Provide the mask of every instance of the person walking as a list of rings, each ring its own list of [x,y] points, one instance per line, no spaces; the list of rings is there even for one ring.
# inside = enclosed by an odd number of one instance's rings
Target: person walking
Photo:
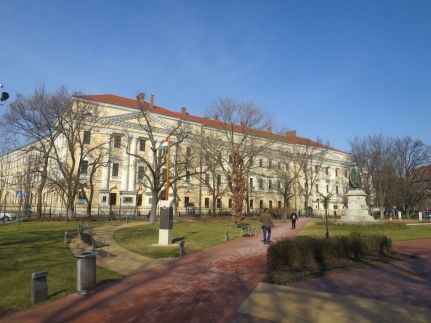
[[[291,215],[291,227],[292,229],[296,229],[296,224],[297,218],[298,218],[296,213],[294,211]]]
[[[263,243],[266,244],[271,242],[270,238],[271,236],[271,229],[273,225],[273,222],[272,217],[268,211],[268,210],[269,209],[265,208],[260,220],[262,224],[263,234]]]

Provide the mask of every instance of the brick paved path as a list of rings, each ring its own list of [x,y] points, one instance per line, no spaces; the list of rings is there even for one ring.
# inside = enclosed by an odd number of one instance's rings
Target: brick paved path
[[[23,312],[15,313],[4,318],[4,322],[173,322],[235,322],[248,321],[263,322],[235,313],[241,304],[262,279],[265,270],[267,245],[261,243],[262,233],[259,231],[256,237],[239,239],[222,244],[128,277],[117,283],[107,286],[91,295],[84,297],[73,294]],[[273,229],[272,240],[287,236],[294,237],[306,222],[300,218],[295,231],[291,230],[288,222]]]
[[[321,277],[290,284],[290,287],[347,295],[357,296],[403,305],[412,305],[426,308],[430,308],[431,304],[431,239],[418,239],[420,240],[402,241],[394,242],[394,249],[405,254],[415,255],[417,258],[406,261],[396,261],[374,267],[368,266],[340,272],[334,272]]]

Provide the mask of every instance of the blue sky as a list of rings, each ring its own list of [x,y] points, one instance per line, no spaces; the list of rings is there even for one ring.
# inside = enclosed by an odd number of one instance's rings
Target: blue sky
[[[76,1],[39,1],[1,0],[0,81],[13,100],[15,93],[29,94],[42,82],[51,90],[65,84],[70,90],[93,94],[111,93],[132,98],[140,91],[155,95],[156,104],[175,110],[185,105],[192,114],[203,115],[210,104],[224,97],[255,102],[272,116],[276,127],[296,129],[298,135],[314,139],[318,136],[337,148],[348,150],[348,139],[379,133],[390,136],[411,136],[431,144],[431,1],[424,0],[404,1],[252,1]]]

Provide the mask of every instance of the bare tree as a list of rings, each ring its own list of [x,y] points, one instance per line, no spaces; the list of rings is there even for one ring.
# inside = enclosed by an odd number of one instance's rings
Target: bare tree
[[[375,195],[376,206],[380,208],[382,217],[384,208],[390,206],[388,198],[391,189],[395,184],[395,169],[394,164],[395,158],[392,138],[387,138],[382,135],[371,135],[364,138],[355,138],[350,141],[352,160],[356,162],[361,169],[362,173],[365,177],[362,182],[365,184],[363,188],[367,195],[369,204],[371,201],[371,196]]]
[[[138,163],[144,167],[143,178],[140,182],[141,186],[148,188],[151,192],[152,199],[151,208],[150,223],[155,223],[157,207],[159,200],[164,197],[160,194],[166,189],[167,170],[169,155],[159,149],[161,145],[160,140],[156,134],[164,133],[168,142],[168,152],[172,151],[176,147],[181,145],[188,136],[188,130],[180,120],[170,126],[168,129],[161,129],[153,117],[156,112],[152,103],[148,103],[144,101],[145,97],[141,93],[137,98],[139,104],[140,110],[137,120],[141,128],[147,135],[149,139],[150,158],[148,158],[128,152],[129,155],[136,157]],[[174,184],[174,182],[184,178],[189,174],[186,172],[181,174],[177,174],[174,178],[169,175],[170,185]],[[174,165],[172,162],[168,169],[171,174],[174,172]]]
[[[306,213],[309,213],[311,198],[313,194],[313,189],[319,180],[329,147],[319,143],[317,141],[315,145],[310,144],[308,145],[295,147],[294,155],[297,162],[294,166],[301,170],[301,176],[297,176],[296,179],[297,189],[304,199],[304,205]]]
[[[282,149],[275,150],[275,160],[276,164],[272,168],[272,172],[278,181],[276,187],[276,191],[280,193],[283,197],[283,215],[285,219],[288,214],[288,210],[290,207],[290,201],[296,194],[296,184],[300,177],[302,172],[302,168],[304,164],[301,159],[297,160],[302,156],[297,153],[296,148],[287,149],[286,148]]]
[[[80,175],[84,163],[93,163],[93,169],[95,161],[90,159],[93,157],[100,161],[96,162],[101,164],[100,152],[103,151],[104,142],[88,145],[84,139],[84,131],[91,132],[98,125],[100,118],[100,110],[97,106],[86,103],[77,98],[72,99],[67,90],[63,88],[58,91],[52,98],[51,108],[55,116],[55,122],[50,125],[50,130],[46,140],[51,143],[52,151],[49,156],[51,169],[47,175],[49,185],[52,190],[57,192],[62,198],[66,206],[66,219],[68,219],[69,214],[73,214],[75,208],[74,204],[78,193],[82,186],[82,179]]]
[[[87,208],[86,212],[88,217],[91,217],[92,213],[92,204],[94,196],[95,188],[95,182],[97,173],[99,169],[103,167],[107,167],[110,161],[105,157],[109,155],[109,149],[106,149],[104,145],[97,145],[94,149],[92,148],[87,151],[86,143],[82,146],[84,153],[84,157],[87,160],[82,160],[79,169],[79,178],[80,176],[79,185],[79,189],[87,203]]]
[[[46,139],[51,132],[54,140],[58,134],[52,132],[52,127],[55,122],[55,114],[52,108],[53,98],[42,85],[36,89],[32,95],[26,96],[19,94],[16,95],[16,99],[9,104],[9,109],[3,116],[3,123],[8,124],[8,134],[15,134],[15,140],[22,143],[31,142],[33,143],[20,148],[27,154],[38,154],[37,163],[39,167],[34,169],[39,175],[39,182],[36,189],[37,193],[36,212],[40,218],[42,211],[42,193],[46,184],[48,165],[48,158],[52,148],[52,142]]]
[[[252,103],[238,103],[231,99],[222,99],[211,107],[208,112],[216,118],[219,135],[218,140],[208,143],[205,153],[216,155],[220,169],[227,180],[228,189],[232,194],[233,221],[240,222],[243,216],[243,211],[246,189],[246,177],[249,173],[257,156],[264,153],[271,146],[272,142],[270,138],[266,140],[262,140],[262,130],[267,130],[271,124],[269,118],[259,107]]]
[[[420,171],[420,169],[431,164],[431,147],[426,145],[420,140],[415,140],[410,137],[406,137],[401,139],[395,139],[394,143],[395,167],[397,179],[396,183],[393,187],[393,193],[398,205],[402,206],[408,216],[411,209],[419,204],[423,200],[429,196],[427,193],[426,188],[429,184],[431,179],[428,172]]]

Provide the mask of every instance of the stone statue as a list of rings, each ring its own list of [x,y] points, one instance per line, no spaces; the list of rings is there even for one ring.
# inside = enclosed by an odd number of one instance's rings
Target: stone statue
[[[360,171],[357,165],[353,162],[349,170],[349,184],[351,189],[360,189],[362,188],[361,181],[361,176]]]

